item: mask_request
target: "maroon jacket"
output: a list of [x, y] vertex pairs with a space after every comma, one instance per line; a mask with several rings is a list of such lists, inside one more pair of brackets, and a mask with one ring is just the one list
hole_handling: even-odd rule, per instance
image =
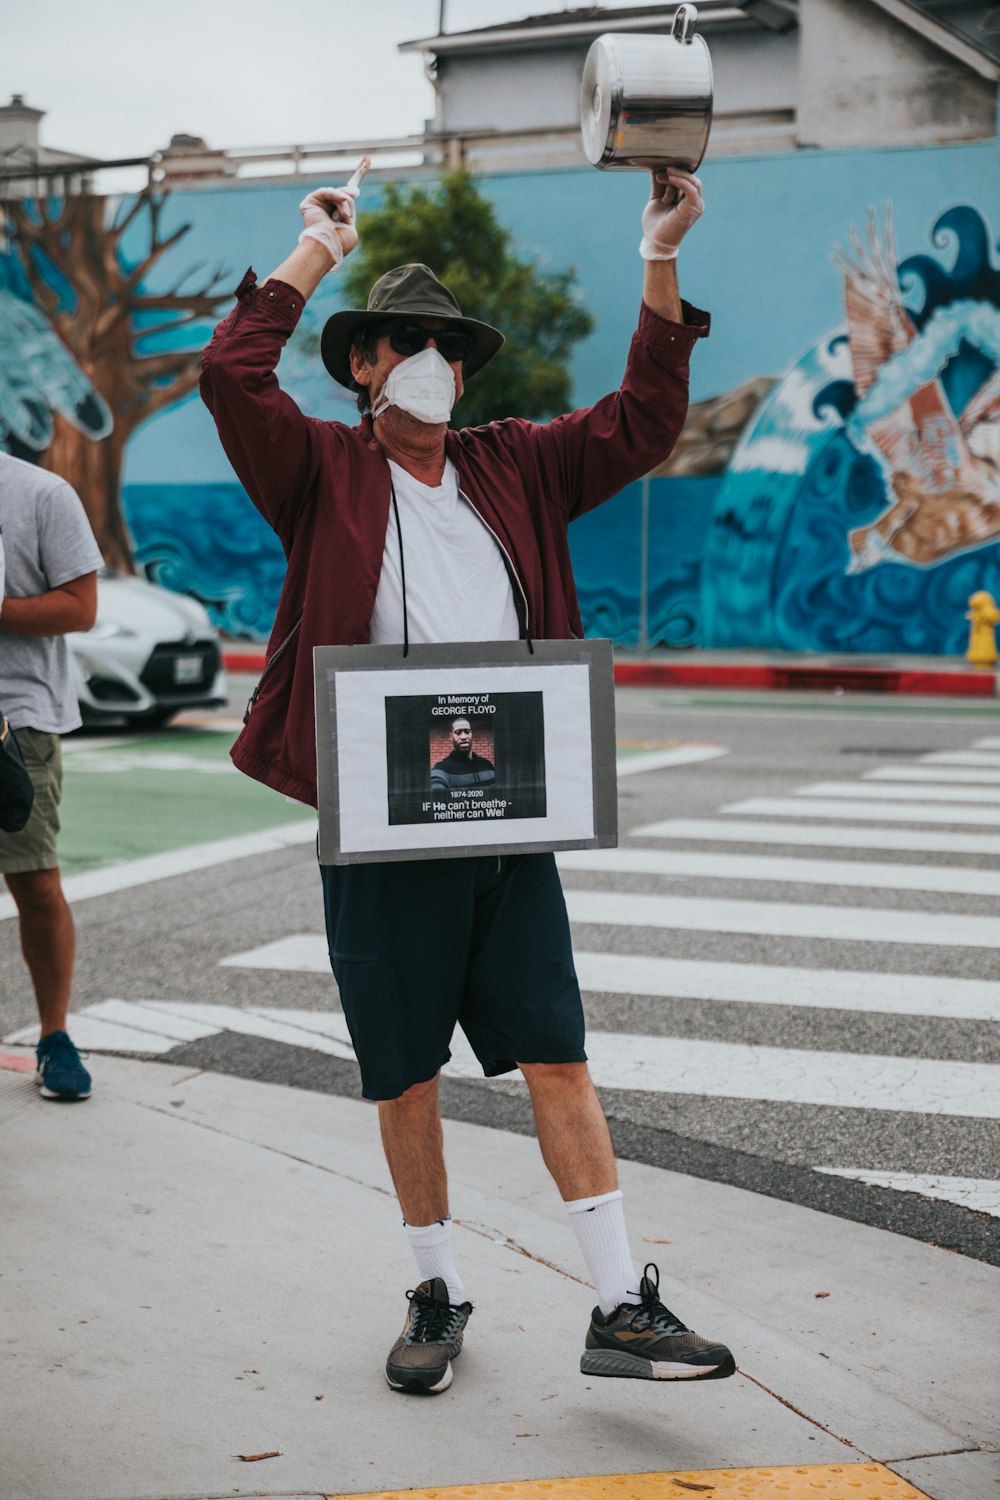
[[[312, 654], [315, 644], [366, 644], [381, 568], [390, 507], [390, 470], [367, 417], [356, 427], [305, 416], [279, 386], [274, 367], [302, 312], [302, 296], [288, 284], [273, 280], [258, 288], [250, 271], [236, 293], [237, 307], [217, 328], [204, 355], [201, 389], [231, 463], [249, 496], [279, 537], [289, 562], [267, 655], [275, 659], [231, 756], [240, 770], [280, 792], [316, 805], [316, 765]], [[598, 505], [663, 461], [676, 443], [687, 411], [689, 355], [697, 338], [708, 334], [709, 316], [685, 305], [685, 324], [665, 321], [643, 304], [621, 389], [592, 406], [541, 425], [514, 419], [446, 433], [446, 452], [456, 466], [461, 491], [504, 545], [527, 600], [529, 634], [538, 639], [583, 635], [567, 540], [568, 522]]]

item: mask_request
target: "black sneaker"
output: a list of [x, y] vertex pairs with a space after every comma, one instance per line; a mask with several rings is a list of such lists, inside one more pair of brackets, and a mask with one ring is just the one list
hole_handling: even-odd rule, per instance
[[435, 1278], [406, 1293], [410, 1305], [403, 1331], [392, 1347], [386, 1365], [386, 1380], [391, 1387], [409, 1393], [436, 1394], [447, 1389], [453, 1378], [451, 1362], [460, 1354], [466, 1325], [473, 1309], [470, 1302], [452, 1306], [448, 1300], [447, 1286], [441, 1278]]
[[581, 1358], [581, 1372], [588, 1375], [645, 1379], [719, 1379], [735, 1374], [735, 1361], [728, 1347], [694, 1334], [663, 1305], [658, 1296], [659, 1273], [655, 1265], [647, 1264], [640, 1285], [640, 1305], [623, 1304], [606, 1317], [595, 1307], [587, 1335], [585, 1352]]
[[37, 1069], [35, 1079], [44, 1098], [70, 1101], [90, 1098], [92, 1082], [89, 1072], [83, 1067], [79, 1051], [65, 1032], [55, 1031], [42, 1038], [36, 1047]]

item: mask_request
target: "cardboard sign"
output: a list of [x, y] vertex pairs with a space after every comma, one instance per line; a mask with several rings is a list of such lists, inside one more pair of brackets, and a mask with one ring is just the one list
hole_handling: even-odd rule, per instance
[[614, 846], [618, 840], [612, 643], [589, 640], [525, 642], [416, 645], [404, 657], [399, 646], [316, 647], [314, 651], [316, 705], [320, 863], [341, 864]]

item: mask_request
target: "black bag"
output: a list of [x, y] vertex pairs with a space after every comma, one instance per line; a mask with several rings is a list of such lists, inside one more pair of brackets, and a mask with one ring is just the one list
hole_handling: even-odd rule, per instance
[[28, 821], [34, 801], [34, 787], [13, 731], [4, 715], [0, 712], [0, 831], [12, 833], [20, 832]]

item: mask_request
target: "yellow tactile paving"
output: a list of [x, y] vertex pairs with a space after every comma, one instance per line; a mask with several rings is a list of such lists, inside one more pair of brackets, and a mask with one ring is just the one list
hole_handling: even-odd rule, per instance
[[326, 1500], [680, 1500], [702, 1494], [708, 1500], [928, 1500], [928, 1496], [878, 1463], [665, 1472], [625, 1476], [610, 1475], [466, 1485], [331, 1495]]

